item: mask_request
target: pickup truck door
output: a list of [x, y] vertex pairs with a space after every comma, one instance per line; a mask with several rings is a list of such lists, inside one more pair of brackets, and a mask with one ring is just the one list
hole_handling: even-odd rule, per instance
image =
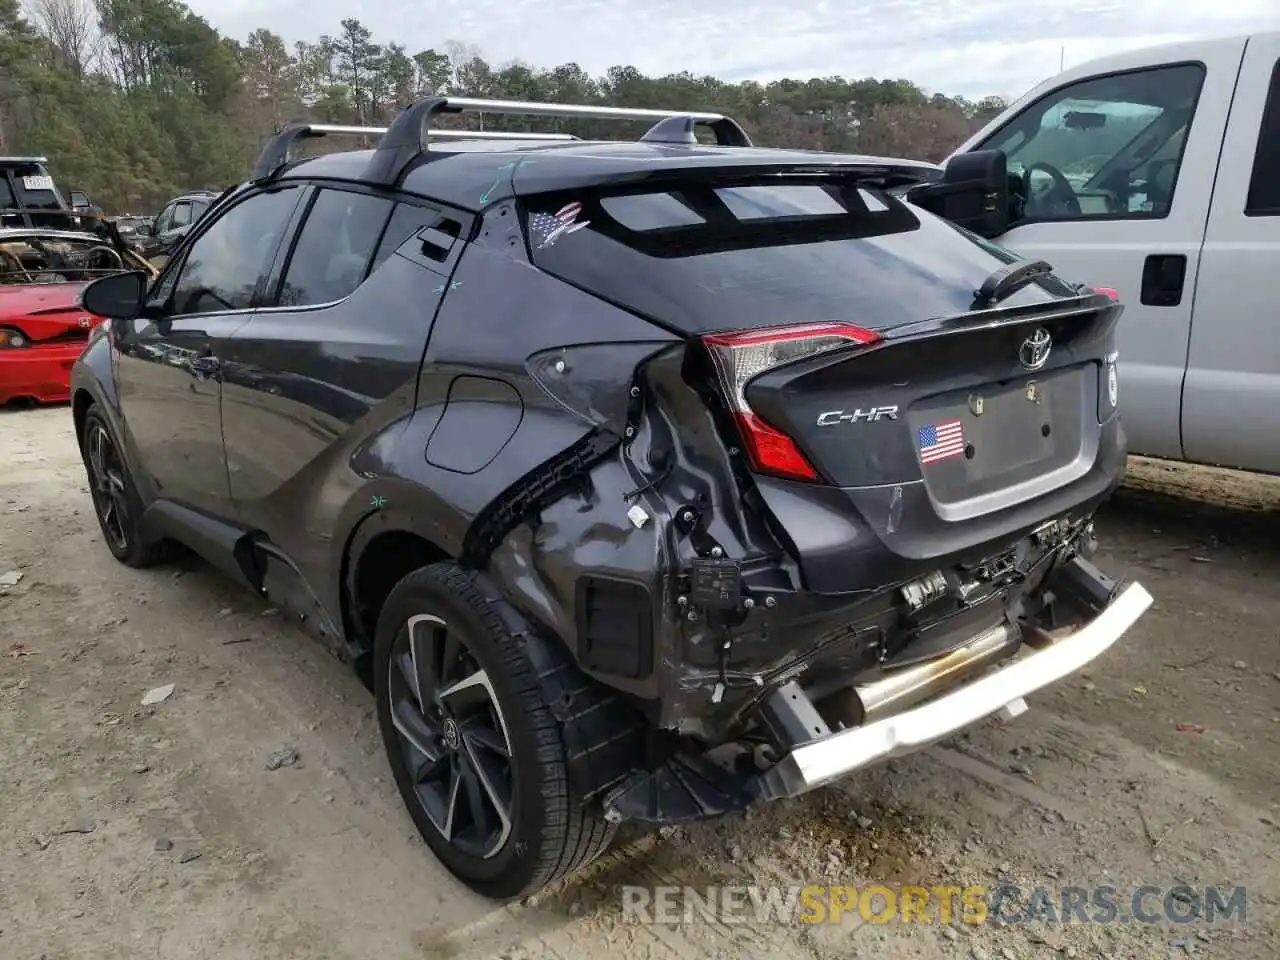
[[1280, 33], [1249, 39], [1227, 128], [1194, 296], [1190, 346], [1182, 403], [1182, 433], [1185, 456], [1190, 460], [1280, 474], [1280, 311], [1276, 306], [1275, 273], [1280, 263]]
[[1235, 39], [1170, 46], [1113, 57], [1114, 69], [1082, 66], [1045, 82], [960, 150], [1001, 149], [1007, 154], [1010, 171], [1022, 173], [1030, 191], [1025, 213], [997, 242], [1024, 256], [1048, 260], [1063, 279], [1116, 289], [1126, 307], [1118, 332], [1123, 418], [1132, 452], [1182, 459], [1179, 406], [1191, 327], [1192, 299], [1217, 164], [1245, 41]]

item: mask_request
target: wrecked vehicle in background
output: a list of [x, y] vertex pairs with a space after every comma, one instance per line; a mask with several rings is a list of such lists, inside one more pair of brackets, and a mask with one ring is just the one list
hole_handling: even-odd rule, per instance
[[158, 267], [162, 267], [172, 252], [218, 197], [217, 193], [210, 190], [197, 190], [183, 194], [168, 201], [156, 216], [147, 222], [135, 225], [134, 244], [141, 254]]
[[[1121, 306], [1105, 293], [1061, 281], [1047, 263], [1023, 260], [891, 195], [937, 170], [911, 161], [754, 148], [738, 123], [721, 115], [429, 97], [406, 107], [372, 150], [292, 159], [295, 142], [353, 129], [293, 124], [266, 146], [249, 182], [222, 196], [192, 228], [152, 286], [136, 273], [106, 277], [85, 289], [84, 305], [114, 319], [73, 370], [73, 417], [104, 541], [119, 562], [141, 568], [190, 548], [282, 610], [353, 667], [372, 689], [389, 764], [415, 824], [440, 861], [476, 892], [502, 899], [525, 895], [593, 860], [621, 821], [679, 823], [803, 793], [996, 715], [1017, 716], [1031, 694], [1104, 654], [1149, 608], [1145, 589], [1112, 581], [1094, 566], [1093, 514], [1119, 484], [1125, 456], [1113, 346]], [[431, 130], [431, 118], [462, 111], [649, 121], [639, 142], [580, 142], [567, 135]], [[718, 145], [699, 145], [696, 128], [709, 127]]]
[[99, 222], [94, 232], [50, 227], [0, 227], [0, 405], [67, 402], [70, 370], [102, 318], [84, 310], [78, 301], [87, 282], [120, 271], [141, 271], [152, 277], [155, 269], [131, 250], [109, 224]]

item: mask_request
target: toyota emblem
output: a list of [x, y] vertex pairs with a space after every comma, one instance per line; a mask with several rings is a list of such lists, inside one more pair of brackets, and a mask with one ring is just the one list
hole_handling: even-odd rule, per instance
[[92, 323], [92, 318], [88, 316], [82, 316], [78, 318], [78, 326], [83, 329], [87, 329], [91, 327]]
[[1037, 370], [1044, 366], [1050, 355], [1052, 344], [1052, 337], [1046, 329], [1038, 328], [1023, 341], [1019, 349], [1018, 357], [1022, 366], [1029, 370]]

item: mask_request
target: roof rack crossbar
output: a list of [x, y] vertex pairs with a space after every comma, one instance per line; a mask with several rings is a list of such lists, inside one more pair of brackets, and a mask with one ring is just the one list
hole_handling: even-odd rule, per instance
[[574, 135], [562, 133], [513, 132], [499, 131], [483, 131], [436, 128], [426, 131], [429, 139], [459, 140], [468, 139], [541, 141], [576, 141], [582, 139]]
[[[302, 140], [329, 136], [384, 137], [390, 128], [306, 123], [293, 123], [286, 126], [268, 143], [259, 156], [251, 176], [252, 180], [268, 179], [289, 161], [295, 144]], [[427, 139], [458, 140], [463, 139], [548, 140], [564, 141], [580, 139], [570, 134], [551, 133], [480, 131], [444, 129], [427, 129]]]
[[388, 185], [396, 184], [409, 164], [425, 150], [430, 139], [470, 139], [555, 141], [579, 139], [562, 133], [450, 130], [428, 127], [429, 121], [437, 115], [465, 113], [548, 117], [564, 119], [607, 119], [623, 121], [653, 121], [653, 126], [642, 138], [644, 142], [685, 144], [696, 142], [692, 129], [701, 124], [713, 130], [718, 145], [745, 147], [753, 145], [744, 130], [734, 119], [719, 113], [525, 101], [512, 101], [438, 96], [422, 98], [404, 108], [388, 127], [373, 127], [299, 123], [287, 124], [264, 147], [254, 167], [251, 180], [270, 179], [289, 161], [294, 145], [301, 140], [329, 136], [380, 136], [380, 141], [364, 177], [372, 182]]
[[[514, 116], [535, 116], [565, 119], [608, 119], [624, 121], [654, 121], [654, 126], [646, 136], [648, 142], [689, 142], [693, 125], [704, 125], [713, 129], [718, 145], [749, 147], [752, 143], [743, 128], [731, 118], [719, 113], [615, 107], [610, 106], [450, 97], [426, 97], [413, 102], [398, 115], [384, 135], [365, 173], [367, 180], [387, 185], [398, 183], [405, 170], [426, 148], [430, 135], [422, 135], [432, 117], [442, 114], [475, 113]], [[560, 139], [563, 135], [547, 134], [523, 134], [518, 138], [538, 140]], [[495, 134], [473, 131], [468, 138], [485, 139], [494, 138]], [[679, 131], [673, 131], [672, 120], [683, 126]]]

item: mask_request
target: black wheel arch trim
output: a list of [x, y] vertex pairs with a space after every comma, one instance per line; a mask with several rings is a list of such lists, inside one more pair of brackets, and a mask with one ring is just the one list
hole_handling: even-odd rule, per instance
[[[456, 559], [461, 549], [461, 531], [465, 530], [466, 518], [427, 489], [407, 479], [391, 477], [381, 477], [360, 485], [351, 495], [339, 516], [338, 529], [344, 533], [333, 538], [330, 585], [336, 602], [329, 608], [336, 612], [344, 628], [347, 647], [353, 656], [370, 652], [373, 638], [367, 637], [356, 627], [354, 613], [358, 606], [357, 575], [364, 554], [373, 541], [386, 534], [406, 534], [419, 538], [439, 551], [442, 558]], [[445, 524], [434, 518], [444, 518], [450, 518]]]

